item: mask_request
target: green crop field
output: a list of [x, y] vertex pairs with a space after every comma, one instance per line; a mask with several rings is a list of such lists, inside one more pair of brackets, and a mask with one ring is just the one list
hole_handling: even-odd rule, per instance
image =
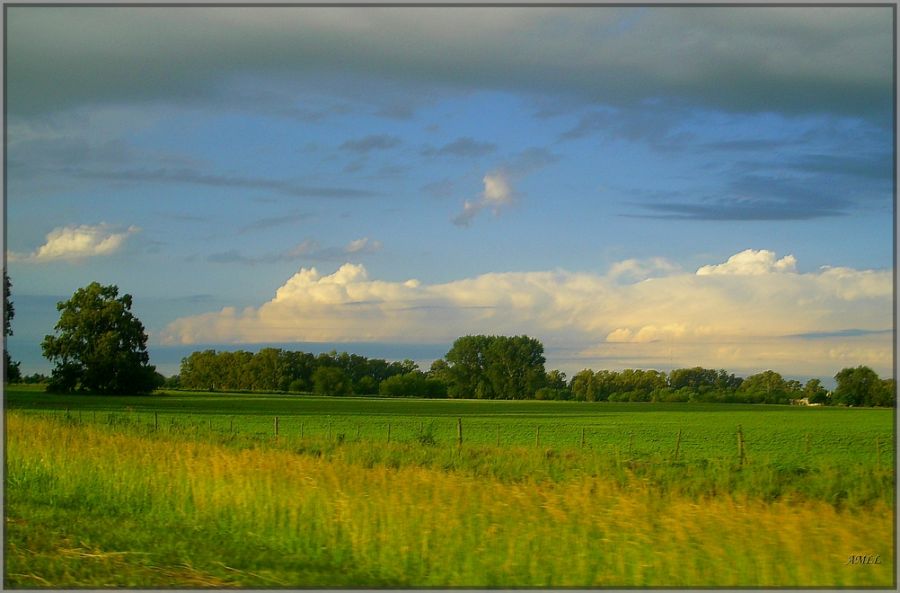
[[[769, 406], [392, 399], [176, 392], [144, 397], [54, 396], [23, 388], [6, 392], [7, 451], [6, 584], [13, 587], [154, 586], [268, 587], [343, 586], [887, 586], [893, 583], [894, 410]], [[877, 558], [877, 565], [852, 562], [853, 557]]]

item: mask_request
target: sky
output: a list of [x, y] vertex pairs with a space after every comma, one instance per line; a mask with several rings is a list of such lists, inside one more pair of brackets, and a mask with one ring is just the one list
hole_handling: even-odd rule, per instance
[[266, 344], [313, 352], [335, 349], [377, 357], [417, 360], [424, 369], [465, 334], [529, 335], [543, 341], [548, 366], [572, 375], [582, 369], [710, 367], [747, 375], [771, 369], [793, 378], [829, 378], [846, 366], [869, 365], [884, 377], [893, 375], [894, 84], [892, 7], [641, 7], [70, 7], [6, 6], [6, 264], [12, 281], [15, 316], [8, 348], [25, 373], [50, 372], [38, 346], [59, 319], [55, 304], [94, 280], [134, 296], [134, 312], [147, 328], [151, 360], [165, 375], [176, 374], [181, 357], [202, 348], [255, 350]]

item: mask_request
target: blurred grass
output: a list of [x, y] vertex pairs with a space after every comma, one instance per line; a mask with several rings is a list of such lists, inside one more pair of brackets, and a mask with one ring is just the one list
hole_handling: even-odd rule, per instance
[[[876, 497], [861, 505], [838, 505], [788, 489], [775, 499], [725, 483], [695, 492], [675, 486], [707, 468], [668, 462], [662, 474], [643, 474], [639, 464], [577, 450], [481, 446], [456, 448], [415, 443], [336, 442], [313, 439], [259, 439], [212, 433], [198, 439], [188, 431], [153, 432], [144, 425], [81, 423], [61, 415], [46, 418], [7, 412], [6, 557], [4, 581], [8, 587], [312, 587], [335, 586], [405, 587], [720, 586], [832, 587], [893, 585], [892, 506]], [[879, 554], [883, 564], [864, 566], [845, 564], [852, 554]], [[767, 469], [752, 479], [794, 481], [798, 476], [777, 476]], [[728, 481], [754, 473], [747, 468], [730, 469]]]

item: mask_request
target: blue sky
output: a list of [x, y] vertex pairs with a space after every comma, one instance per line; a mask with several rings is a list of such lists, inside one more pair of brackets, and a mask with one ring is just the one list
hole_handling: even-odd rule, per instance
[[707, 366], [748, 374], [771, 368], [789, 376], [828, 378], [845, 366], [870, 365], [883, 375], [891, 374], [893, 195], [892, 11], [886, 7], [311, 8], [47, 7], [7, 6], [7, 260], [16, 312], [10, 350], [26, 372], [49, 370], [37, 346], [57, 321], [54, 303], [95, 279], [131, 294], [149, 333], [152, 361], [170, 375], [182, 355], [202, 346], [253, 349], [270, 342], [316, 351], [334, 348], [428, 363], [464, 333], [526, 333], [544, 341], [549, 367], [560, 369]]

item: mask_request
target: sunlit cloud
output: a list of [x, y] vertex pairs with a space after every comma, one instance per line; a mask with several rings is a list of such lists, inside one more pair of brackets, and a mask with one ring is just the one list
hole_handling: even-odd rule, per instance
[[30, 254], [11, 252], [7, 255], [10, 261], [41, 263], [62, 260], [81, 260], [93, 257], [110, 255], [119, 251], [125, 243], [128, 237], [140, 231], [138, 227], [131, 225], [124, 232], [104, 223], [96, 225], [84, 225], [59, 227], [54, 229], [46, 235], [46, 242]]
[[495, 171], [484, 176], [482, 180], [484, 188], [478, 200], [474, 201], [465, 200], [463, 207], [463, 211], [452, 220], [458, 226], [468, 226], [477, 215], [485, 208], [489, 208], [498, 216], [503, 208], [513, 203], [514, 199], [514, 193], [506, 174], [501, 171]]
[[730, 257], [724, 264], [702, 266], [697, 271], [697, 275], [720, 275], [724, 274], [741, 275], [759, 275], [778, 272], [794, 272], [796, 268], [796, 258], [792, 255], [788, 255], [780, 259], [776, 259], [776, 253], [769, 251], [748, 249]]
[[[275, 297], [266, 303], [239, 311], [233, 308], [175, 320], [160, 336], [163, 343], [342, 342], [358, 341], [445, 343], [468, 333], [528, 334], [551, 343], [577, 346], [586, 367], [630, 360], [635, 366], [688, 365], [724, 366], [730, 369], [782, 368], [795, 363], [801, 366], [791, 371], [832, 374], [844, 364], [869, 364], [883, 372], [890, 368], [890, 342], [892, 282], [891, 271], [826, 268], [810, 273], [796, 273], [793, 259], [760, 250], [716, 265], [752, 273], [715, 274], [685, 271], [661, 258], [613, 265], [606, 275], [561, 271], [492, 273], [440, 284], [425, 284], [415, 280], [393, 282], [371, 279], [362, 265], [345, 264], [332, 274], [323, 274], [314, 268], [303, 268], [276, 291]], [[656, 277], [626, 280], [623, 272], [638, 269], [652, 270]], [[767, 260], [772, 259], [762, 272], [746, 262]], [[858, 330], [853, 336], [841, 334], [849, 328]]]

